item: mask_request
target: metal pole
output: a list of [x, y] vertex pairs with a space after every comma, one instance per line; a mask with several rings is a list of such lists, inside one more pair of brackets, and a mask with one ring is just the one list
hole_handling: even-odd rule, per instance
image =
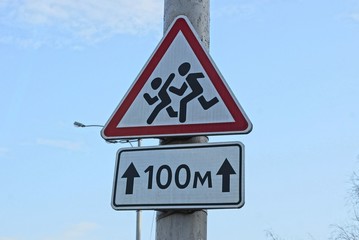
[[[136, 240], [141, 240], [141, 210], [136, 210]], [[142, 146], [141, 145], [141, 139], [138, 139], [138, 147]]]
[[136, 240], [141, 240], [141, 210], [136, 210]]
[[[156, 224], [156, 240], [207, 240], [207, 210], [169, 210], [167, 211], [157, 211]], [[205, 47], [209, 50], [209, 0], [164, 0], [164, 31], [165, 33], [173, 20], [179, 15], [184, 15], [188, 17], [198, 34]], [[161, 145], [170, 144], [175, 144], [204, 143], [208, 142], [208, 138], [205, 136], [199, 136], [201, 137], [173, 138], [162, 139], [160, 143]]]

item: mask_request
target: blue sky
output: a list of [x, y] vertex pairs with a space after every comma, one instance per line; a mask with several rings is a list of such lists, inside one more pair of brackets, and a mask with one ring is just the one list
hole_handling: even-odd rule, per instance
[[[162, 37], [163, 2], [159, 0], [108, 0], [104, 1], [88, 0], [0, 0], [0, 107], [1, 111], [0, 138], [0, 240], [58, 240], [135, 239], [135, 211], [114, 211], [110, 204], [116, 150], [129, 144], [107, 144], [100, 136], [100, 128], [75, 129], [71, 123], [78, 120], [87, 124], [105, 124]], [[332, 224], [345, 224], [351, 221], [352, 203], [350, 198], [351, 176], [358, 166], [359, 154], [359, 0], [258, 0], [226, 1], [212, 0], [211, 5], [211, 56], [253, 124], [253, 131], [247, 135], [209, 137], [211, 142], [241, 141], [246, 147], [245, 159], [246, 205], [240, 209], [208, 211], [208, 239], [268, 239], [265, 231], [271, 231], [285, 239], [328, 239], [333, 231]], [[144, 211], [142, 239], [154, 239], [154, 211]], [[158, 140], [143, 140], [143, 145], [158, 145]]]

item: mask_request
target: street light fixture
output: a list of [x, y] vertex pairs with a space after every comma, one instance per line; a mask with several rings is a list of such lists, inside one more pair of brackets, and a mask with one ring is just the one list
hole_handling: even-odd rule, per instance
[[[103, 128], [105, 126], [101, 125], [94, 124], [88, 125], [84, 124], [80, 122], [75, 121], [73, 124], [75, 127], [83, 128], [90, 127], [99, 127]], [[108, 143], [130, 143], [132, 147], [132, 145], [131, 142], [129, 140], [125, 141], [108, 140], [107, 140], [104, 140]]]
[[[138, 142], [138, 146], [140, 146], [140, 139], [136, 140], [131, 140], [127, 139], [129, 140], [104, 140], [108, 143], [129, 143], [133, 148], [132, 142]], [[75, 127], [81, 128], [94, 127], [98, 127], [102, 128], [104, 127], [103, 125], [93, 124], [90, 125], [84, 124], [80, 122], [75, 121], [73, 124]]]
[[89, 127], [105, 127], [102, 125], [86, 125], [80, 122], [75, 121], [74, 123], [73, 123], [75, 127], [82, 127], [80, 128]]

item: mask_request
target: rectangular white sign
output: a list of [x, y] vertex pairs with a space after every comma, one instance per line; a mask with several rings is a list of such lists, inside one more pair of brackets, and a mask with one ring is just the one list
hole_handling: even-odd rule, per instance
[[123, 148], [118, 151], [114, 178], [112, 201], [113, 209], [120, 210], [155, 209], [192, 209], [225, 208], [241, 208], [244, 204], [244, 171], [243, 167], [244, 155], [244, 145], [239, 142], [231, 142], [227, 143], [196, 144], [176, 145], [166, 145], [151, 147]]

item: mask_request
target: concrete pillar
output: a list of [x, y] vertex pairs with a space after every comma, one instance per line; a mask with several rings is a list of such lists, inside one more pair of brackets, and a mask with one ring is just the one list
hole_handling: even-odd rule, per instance
[[[207, 240], [207, 210], [168, 210], [166, 211], [157, 211], [156, 224], [156, 240]], [[173, 21], [178, 15], [185, 15], [189, 19], [204, 45], [209, 50], [210, 37], [209, 36], [209, 0], [164, 0], [164, 32], [166, 32]], [[207, 136], [189, 137], [161, 139], [160, 145], [171, 144], [176, 144], [205, 143], [209, 142]]]

